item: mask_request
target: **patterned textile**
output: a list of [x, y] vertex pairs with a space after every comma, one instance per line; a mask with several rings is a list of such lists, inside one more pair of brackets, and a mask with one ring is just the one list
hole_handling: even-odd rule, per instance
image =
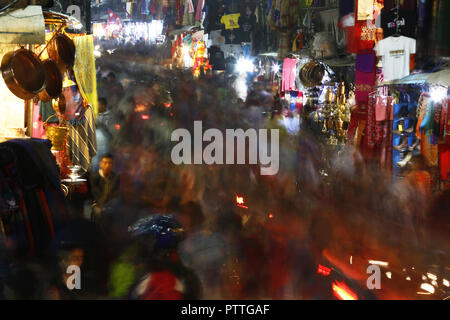
[[374, 21], [371, 20], [367, 21], [355, 21], [355, 29], [354, 33], [355, 41], [357, 45], [357, 53], [368, 53], [372, 52], [375, 45], [376, 35], [376, 26]]
[[280, 15], [280, 25], [283, 30], [288, 29], [288, 30], [292, 30], [296, 25], [298, 21], [299, 17], [298, 12], [298, 4], [299, 6], [298, 0], [282, 0], [281, 2]]
[[421, 153], [424, 157], [426, 164], [431, 167], [437, 167], [438, 165], [438, 146], [437, 144], [433, 144], [430, 140], [432, 140], [430, 135], [426, 134], [422, 136], [421, 145]]
[[67, 149], [74, 165], [80, 165], [85, 173], [87, 172], [92, 158], [96, 155], [97, 151], [96, 131], [95, 122], [94, 111], [92, 106], [88, 106], [85, 111], [83, 117], [83, 121], [72, 126], [70, 126], [69, 133], [67, 140]]
[[[382, 68], [376, 68], [376, 75], [375, 86], [379, 86], [384, 80], [383, 71], [382, 73]], [[377, 94], [383, 96], [387, 96], [389, 92], [389, 87], [387, 86], [382, 86], [377, 88]]]
[[278, 53], [278, 59], [281, 60], [289, 54], [291, 47], [290, 48], [291, 40], [291, 33], [289, 32], [285, 32], [287, 33], [281, 33], [281, 35]]
[[355, 88], [356, 86], [355, 95], [356, 102], [367, 103], [369, 94], [373, 91], [373, 88], [375, 80], [375, 69], [374, 71], [370, 73], [366, 73], [356, 70], [355, 73]]
[[89, 104], [93, 106], [94, 114], [96, 116], [98, 112], [97, 84], [96, 79], [96, 73], [94, 53], [94, 46], [93, 35], [85, 35], [83, 36], [78, 36], [74, 38], [75, 48], [76, 46], [76, 52], [74, 68], [75, 77], [80, 91], [85, 101]]

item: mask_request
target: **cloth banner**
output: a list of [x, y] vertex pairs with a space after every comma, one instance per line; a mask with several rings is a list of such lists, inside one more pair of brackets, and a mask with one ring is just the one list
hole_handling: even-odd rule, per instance
[[74, 68], [75, 77], [80, 91], [85, 101], [89, 104], [93, 106], [95, 117], [97, 116], [98, 110], [97, 90], [96, 75], [94, 52], [94, 46], [93, 35], [86, 35], [82, 36], [74, 37], [75, 48], [76, 46], [76, 52]]

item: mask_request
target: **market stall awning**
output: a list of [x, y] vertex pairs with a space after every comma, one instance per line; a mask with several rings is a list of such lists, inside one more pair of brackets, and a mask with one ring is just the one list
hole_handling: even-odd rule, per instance
[[445, 69], [440, 71], [432, 73], [420, 73], [412, 74], [401, 79], [385, 82], [382, 83], [382, 85], [411, 84], [428, 84], [433, 85], [450, 86], [450, 69]]
[[44, 18], [41, 6], [27, 6], [27, 8], [8, 11], [0, 14], [0, 43], [7, 44], [41, 44], [45, 43], [45, 25]]

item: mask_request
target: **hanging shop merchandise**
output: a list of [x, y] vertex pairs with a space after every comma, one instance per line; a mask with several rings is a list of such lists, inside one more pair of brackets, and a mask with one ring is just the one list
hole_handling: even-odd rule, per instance
[[[206, 38], [203, 31], [198, 31], [194, 28], [192, 31], [181, 34], [178, 34], [172, 42], [172, 65], [178, 68], [192, 68], [193, 75], [197, 77], [202, 73], [212, 69], [215, 66], [211, 66], [208, 57], [208, 53], [204, 39]], [[214, 55], [219, 54], [220, 56], [220, 50], [217, 49], [212, 51]], [[216, 64], [220, 64], [219, 57], [213, 57]], [[216, 70], [218, 70], [216, 65]]]
[[402, 78], [410, 74], [410, 67], [411, 55], [416, 54], [416, 40], [414, 39], [403, 36], [392, 36], [378, 42], [376, 50], [378, 56], [382, 57], [383, 73], [385, 81], [389, 81]]
[[31, 139], [14, 139], [0, 144], [0, 238], [7, 236], [14, 239], [18, 252], [42, 254], [48, 248], [56, 233], [68, 223], [68, 218], [60, 181], [59, 174], [55, 160], [50, 150], [50, 145], [44, 141]]
[[[83, 131], [87, 110], [91, 110], [92, 116], [88, 122], [92, 123], [97, 109], [97, 92], [94, 57], [93, 52], [94, 48], [92, 35], [71, 34], [64, 31], [74, 23], [73, 18], [68, 18], [63, 15], [45, 12], [44, 16], [47, 27], [45, 43], [32, 49], [37, 53], [23, 49], [10, 53], [3, 58], [2, 73], [4, 81], [8, 84], [8, 88], [19, 98], [32, 100], [29, 120], [30, 134], [33, 138], [40, 138], [49, 139], [52, 143], [52, 150], [60, 167], [61, 175], [67, 174], [69, 165], [81, 165], [85, 172], [89, 168], [90, 160], [96, 153], [95, 126], [93, 129], [94, 135], [87, 130]], [[84, 145], [90, 145], [87, 153], [83, 151], [86, 159], [77, 156]], [[65, 142], [76, 141], [67, 148]], [[21, 63], [15, 63], [17, 59], [26, 59]], [[26, 64], [32, 68], [23, 69]], [[43, 84], [37, 83], [43, 79]], [[12, 72], [7, 71], [12, 68]]]
[[269, 3], [269, 7], [266, 20], [269, 27], [278, 32], [280, 32], [280, 42], [278, 48], [278, 57], [280, 60], [286, 57], [291, 50], [292, 46], [292, 42], [295, 37], [295, 31], [300, 19], [299, 0], [273, 0]]
[[381, 26], [383, 30], [384, 37], [386, 38], [398, 33], [405, 36], [414, 38], [416, 35], [417, 17], [415, 12], [394, 7], [390, 9], [384, 8], [381, 14]]

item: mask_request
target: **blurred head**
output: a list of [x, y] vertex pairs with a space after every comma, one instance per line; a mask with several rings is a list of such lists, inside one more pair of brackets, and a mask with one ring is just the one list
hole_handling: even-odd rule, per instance
[[99, 164], [99, 166], [105, 176], [107, 176], [112, 172], [113, 164], [113, 158], [111, 154], [107, 154], [103, 155]]
[[101, 96], [98, 100], [98, 112], [101, 113], [106, 112], [107, 110], [107, 102], [106, 98], [102, 97]]
[[80, 267], [83, 265], [84, 257], [84, 250], [81, 248], [74, 248], [70, 250], [59, 250], [58, 255], [60, 260], [60, 264], [61, 270], [66, 271], [68, 266], [74, 265]]
[[114, 82], [116, 79], [115, 73], [113, 72], [109, 72], [106, 78], [106, 80], [109, 82]]

